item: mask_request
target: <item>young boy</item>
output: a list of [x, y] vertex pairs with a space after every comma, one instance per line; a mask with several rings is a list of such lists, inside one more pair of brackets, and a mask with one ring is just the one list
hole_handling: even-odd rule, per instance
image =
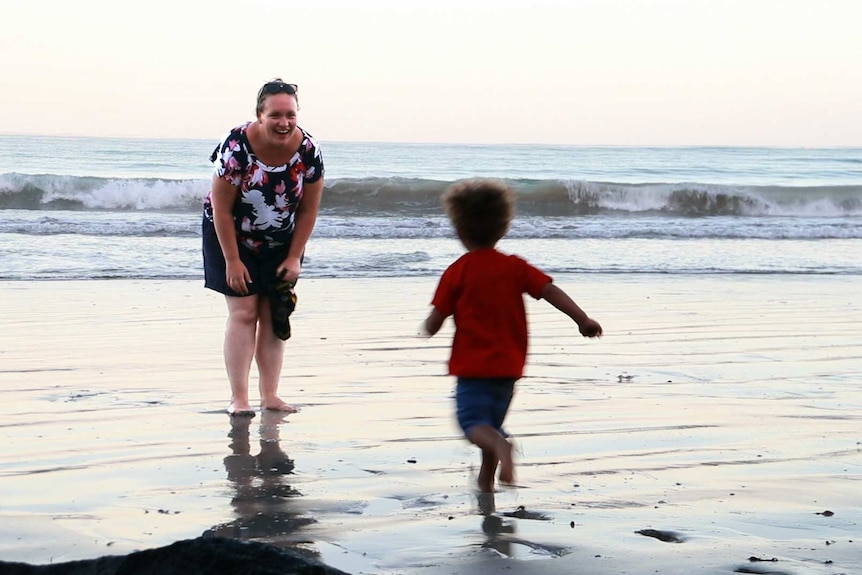
[[444, 208], [467, 252], [446, 269], [441, 278], [432, 301], [433, 308], [423, 325], [426, 336], [432, 336], [438, 332], [447, 316], [454, 315], [455, 331], [449, 363], [449, 374], [457, 377], [457, 419], [468, 440], [482, 449], [482, 461], [478, 479], [480, 492], [493, 493], [496, 468], [500, 465], [499, 480], [507, 484], [514, 484], [514, 467], [511, 444], [502, 428], [513, 394], [514, 382], [522, 376], [527, 354], [528, 332], [523, 293], [545, 300], [577, 322], [581, 334], [587, 337], [598, 337], [603, 333], [600, 324], [589, 317], [564, 291], [553, 284], [550, 277], [518, 256], [503, 254], [494, 247], [507, 232], [514, 214], [514, 193], [500, 182], [477, 179], [459, 182], [449, 188], [443, 196]]

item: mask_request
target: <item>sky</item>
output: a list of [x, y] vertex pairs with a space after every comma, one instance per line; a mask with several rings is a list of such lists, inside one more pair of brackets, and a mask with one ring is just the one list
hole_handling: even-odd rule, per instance
[[862, 3], [858, 0], [444, 0], [169, 0], [31, 0], [4, 3], [0, 50], [0, 133], [167, 138], [218, 138], [235, 125], [254, 118], [256, 91], [271, 77], [299, 84], [300, 124], [321, 141], [480, 143], [532, 143], [586, 145], [733, 145], [805, 147], [862, 146]]

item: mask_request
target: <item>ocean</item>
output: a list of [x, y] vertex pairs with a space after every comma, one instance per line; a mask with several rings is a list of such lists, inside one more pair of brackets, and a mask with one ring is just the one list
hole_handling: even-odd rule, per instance
[[[439, 196], [453, 180], [478, 176], [507, 180], [518, 196], [517, 217], [508, 236], [499, 245], [500, 250], [521, 255], [551, 274], [802, 274], [862, 276], [862, 148], [664, 147], [619, 147], [354, 143], [323, 141], [326, 182], [319, 221], [307, 249], [303, 277], [363, 277], [436, 276], [463, 251], [440, 207]], [[202, 279], [200, 232], [201, 203], [208, 189], [213, 168], [207, 159], [218, 140], [136, 139], [0, 135], [0, 280], [129, 279]]]

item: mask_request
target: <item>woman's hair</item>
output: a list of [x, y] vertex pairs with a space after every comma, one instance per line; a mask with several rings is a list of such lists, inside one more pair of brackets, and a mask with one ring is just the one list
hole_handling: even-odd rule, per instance
[[262, 113], [265, 100], [272, 95], [280, 93], [285, 93], [293, 96], [298, 105], [298, 85], [283, 82], [281, 78], [274, 78], [263, 85], [260, 89], [257, 96], [256, 115], [260, 115]]
[[453, 225], [461, 238], [478, 247], [493, 247], [507, 232], [514, 215], [515, 196], [513, 191], [501, 182], [488, 179], [471, 179], [456, 183], [449, 187], [442, 197], [443, 206]]

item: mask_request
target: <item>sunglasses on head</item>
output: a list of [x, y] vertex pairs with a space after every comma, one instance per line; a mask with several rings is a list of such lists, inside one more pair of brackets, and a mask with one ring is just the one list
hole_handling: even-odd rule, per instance
[[286, 93], [290, 95], [296, 94], [298, 87], [296, 84], [287, 83], [280, 81], [272, 81], [263, 85], [259, 92], [258, 99], [259, 99], [265, 95], [269, 95], [281, 93]]

